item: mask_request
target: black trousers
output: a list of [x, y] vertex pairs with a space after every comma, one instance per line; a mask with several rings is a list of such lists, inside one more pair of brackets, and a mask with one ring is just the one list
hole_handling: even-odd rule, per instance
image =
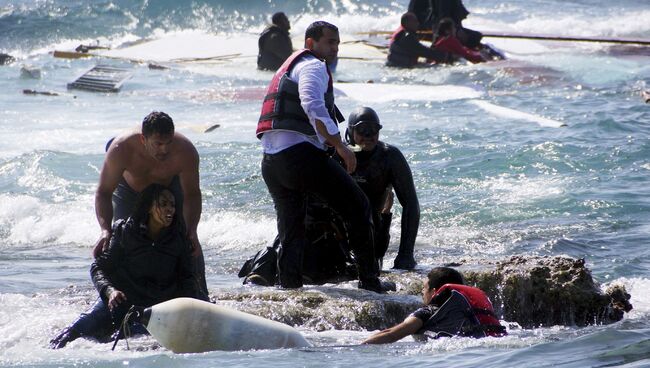
[[280, 286], [288, 288], [302, 287], [302, 261], [304, 249], [307, 243], [305, 232], [306, 196], [310, 193], [321, 198], [350, 225], [350, 244], [358, 266], [359, 280], [363, 282], [378, 280], [379, 266], [374, 254], [373, 229], [370, 204], [364, 193], [340, 164], [336, 162], [323, 151], [308, 143], [301, 143], [286, 149], [276, 154], [265, 154], [261, 165], [263, 178], [273, 199], [276, 211], [278, 231], [281, 245], [278, 260], [278, 271]]

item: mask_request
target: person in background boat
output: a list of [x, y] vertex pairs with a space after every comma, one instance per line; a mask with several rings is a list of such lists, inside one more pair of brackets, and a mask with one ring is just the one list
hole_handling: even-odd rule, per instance
[[386, 65], [391, 67], [410, 68], [420, 65], [426, 65], [418, 63], [418, 58], [422, 57], [432, 62], [444, 62], [448, 57], [446, 53], [437, 50], [424, 45], [417, 39], [417, 33], [419, 22], [415, 14], [408, 12], [401, 16], [401, 26], [395, 31], [391, 37]]
[[431, 0], [432, 8], [432, 24], [434, 28], [432, 29], [433, 39], [437, 39], [438, 29], [437, 29], [442, 19], [449, 18], [457, 25], [457, 37], [463, 45], [469, 48], [475, 49], [480, 47], [481, 40], [483, 36], [480, 32], [463, 27], [462, 22], [470, 13], [465, 7], [461, 0]]
[[289, 34], [290, 26], [290, 22], [284, 12], [275, 12], [272, 17], [272, 24], [265, 29], [260, 35], [258, 43], [259, 51], [257, 61], [257, 67], [261, 70], [269, 70], [274, 71], [278, 69], [286, 59], [290, 56], [293, 51], [292, 42]]
[[457, 37], [457, 26], [451, 18], [445, 18], [440, 21], [438, 28], [438, 36], [433, 45], [434, 48], [449, 55], [447, 62], [452, 63], [456, 61], [460, 58], [463, 58], [473, 63], [478, 63], [486, 61], [488, 59], [479, 51], [470, 49], [462, 44]]
[[208, 293], [205, 278], [205, 267], [202, 249], [196, 232], [202, 209], [201, 194], [199, 183], [199, 157], [196, 148], [186, 137], [175, 131], [172, 118], [167, 113], [154, 111], [147, 115], [142, 122], [141, 132], [133, 132], [117, 137], [109, 142], [105, 159], [100, 173], [99, 182], [95, 196], [95, 211], [101, 230], [101, 235], [94, 248], [93, 254], [96, 259], [107, 248], [112, 235], [111, 224], [120, 219], [125, 219], [131, 214], [139, 192], [152, 183], [162, 184], [170, 187], [175, 196], [177, 209], [182, 216], [193, 253], [194, 264], [196, 269], [194, 273], [199, 280], [200, 289], [207, 299]]
[[461, 57], [473, 63], [477, 63], [494, 60], [502, 60], [506, 58], [502, 53], [488, 44], [484, 44], [480, 43], [478, 47], [474, 49], [464, 46], [457, 37], [458, 27], [451, 18], [445, 18], [440, 21], [438, 28], [438, 35], [432, 46], [440, 51], [448, 54], [447, 63], [452, 63], [456, 61]]
[[[402, 207], [401, 232], [399, 249], [392, 268], [409, 270], [415, 268], [414, 246], [419, 226], [420, 209], [411, 171], [409, 166], [400, 150], [379, 140], [379, 132], [382, 127], [378, 116], [374, 110], [368, 107], [361, 107], [352, 112], [348, 119], [348, 126], [345, 136], [349, 145], [359, 147], [355, 151], [357, 162], [356, 170], [351, 175], [368, 198], [371, 206], [374, 226], [375, 256], [382, 263], [390, 241], [390, 228], [392, 217], [393, 189]], [[303, 280], [308, 283], [322, 284], [337, 279], [344, 279], [352, 274], [349, 269], [349, 265], [355, 263], [349, 253], [350, 248], [347, 236], [349, 226], [323, 201], [313, 197], [308, 198], [306, 225], [307, 243], [303, 260]], [[245, 277], [244, 282], [265, 286], [272, 286], [277, 280], [276, 259], [280, 240], [276, 237], [274, 243], [246, 261], [239, 273], [238, 277]]]
[[435, 267], [429, 273], [423, 283], [422, 296], [425, 305], [408, 316], [402, 323], [376, 333], [365, 340], [361, 344], [378, 344], [391, 343], [413, 334], [436, 338], [455, 335], [479, 338], [489, 336], [504, 336], [506, 331], [495, 315], [492, 305], [485, 293], [477, 288], [464, 285], [463, 277], [457, 270], [446, 267]]
[[[78, 337], [88, 337], [103, 341], [108, 341], [113, 332], [119, 328], [131, 305], [146, 307], [179, 297], [189, 297], [206, 300], [201, 295], [193, 269], [190, 245], [184, 230], [184, 225], [176, 210], [175, 197], [169, 188], [159, 184], [151, 184], [140, 193], [134, 212], [126, 220], [122, 219], [115, 222], [109, 247], [91, 265], [91, 275], [93, 283], [99, 294], [99, 298], [89, 312], [83, 314], [71, 325], [50, 341], [50, 346], [55, 349], [61, 348]], [[141, 325], [132, 326], [133, 333], [147, 333]]]
[[432, 0], [410, 0], [408, 6], [408, 12], [413, 13], [417, 18], [419, 23], [418, 30], [424, 30], [429, 31], [433, 29], [433, 17]]
[[[384, 292], [379, 277], [379, 265], [375, 257], [372, 230], [371, 209], [365, 194], [348, 174], [356, 170], [356, 156], [342, 141], [337, 123], [344, 120], [334, 103], [333, 81], [326, 63], [336, 59], [340, 41], [338, 27], [323, 21], [317, 21], [308, 26], [305, 33], [305, 48], [292, 54], [278, 70], [272, 79], [263, 102], [256, 133], [261, 142], [264, 154], [261, 166], [263, 178], [273, 200], [276, 212], [279, 237], [281, 245], [278, 262], [279, 285], [284, 288], [302, 288], [302, 259], [307, 240], [305, 233], [306, 195], [312, 193], [320, 197], [350, 224], [350, 243], [356, 257], [360, 288], [380, 292]], [[345, 164], [345, 169], [327, 154], [328, 146], [335, 150]]]

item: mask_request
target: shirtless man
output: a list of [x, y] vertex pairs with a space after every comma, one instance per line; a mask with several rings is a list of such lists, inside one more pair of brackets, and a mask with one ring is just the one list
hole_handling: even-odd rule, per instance
[[197, 228], [202, 209], [201, 194], [199, 183], [199, 157], [196, 148], [186, 137], [174, 131], [173, 119], [164, 112], [152, 112], [143, 119], [141, 132], [132, 132], [115, 138], [108, 147], [95, 196], [95, 208], [97, 219], [101, 229], [101, 235], [94, 247], [93, 254], [96, 259], [108, 246], [110, 241], [112, 222], [130, 215], [134, 207], [137, 194], [152, 183], [157, 183], [170, 187], [173, 191], [177, 201], [177, 207], [181, 210], [186, 227], [188, 239], [192, 245], [197, 277], [202, 291], [207, 295], [207, 288], [205, 280], [205, 268], [202, 249], [197, 236]]

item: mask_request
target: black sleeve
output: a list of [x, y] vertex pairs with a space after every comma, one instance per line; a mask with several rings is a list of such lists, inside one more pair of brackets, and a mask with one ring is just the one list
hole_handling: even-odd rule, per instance
[[410, 53], [418, 57], [423, 57], [428, 59], [432, 59], [436, 61], [443, 61], [446, 57], [446, 53], [440, 51], [434, 48], [428, 47], [418, 41], [414, 34], [410, 34], [402, 38], [403, 48], [410, 50]]
[[433, 315], [437, 309], [437, 307], [432, 305], [428, 305], [418, 309], [409, 315], [409, 316], [418, 318], [419, 319], [424, 323], [426, 323]]
[[279, 58], [285, 60], [293, 53], [291, 41], [289, 37], [276, 33], [272, 33], [274, 34], [269, 35], [267, 42], [267, 50], [268, 50]]
[[402, 153], [397, 148], [390, 146], [390, 153], [391, 182], [398, 200], [402, 207], [401, 229], [400, 244], [398, 253], [398, 257], [402, 257], [413, 258], [414, 245], [419, 227], [420, 215], [419, 203], [410, 168]]
[[102, 298], [106, 302], [111, 293], [115, 290], [109, 276], [108, 275], [114, 271], [121, 262], [124, 254], [124, 249], [122, 245], [124, 238], [124, 227], [126, 222], [123, 219], [114, 224], [112, 236], [107, 250], [100, 255], [92, 264], [90, 270], [92, 282]]
[[191, 247], [189, 243], [185, 241], [186, 237], [181, 235], [181, 242], [184, 244], [179, 244], [182, 250], [178, 263], [178, 273], [180, 294], [179, 296], [199, 299], [203, 299], [199, 290], [198, 280], [195, 274], [195, 269], [193, 265], [194, 261], [191, 254]]

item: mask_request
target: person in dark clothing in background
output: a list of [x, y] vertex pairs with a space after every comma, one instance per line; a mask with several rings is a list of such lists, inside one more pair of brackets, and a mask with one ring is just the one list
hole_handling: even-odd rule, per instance
[[422, 57], [427, 59], [428, 61], [443, 62], [447, 60], [447, 54], [426, 46], [419, 42], [417, 35], [417, 31], [419, 26], [419, 21], [414, 13], [407, 12], [401, 16], [401, 25], [391, 38], [386, 65], [393, 67], [411, 68], [418, 65], [418, 58]]
[[408, 12], [412, 13], [417, 17], [419, 24], [418, 30], [425, 30], [429, 31], [433, 29], [433, 17], [432, 0], [410, 0], [408, 7]]
[[257, 61], [257, 68], [263, 70], [269, 70], [273, 71], [277, 70], [293, 51], [292, 42], [289, 33], [290, 28], [290, 23], [286, 15], [282, 12], [278, 12], [272, 15], [272, 24], [261, 33], [258, 43], [259, 51]]
[[[99, 294], [99, 298], [89, 312], [83, 314], [71, 325], [50, 341], [50, 347], [57, 349], [80, 337], [88, 337], [103, 341], [110, 341], [110, 337], [120, 326], [129, 308], [134, 305], [146, 307], [178, 297], [189, 297], [206, 300], [199, 291], [199, 286], [194, 274], [191, 252], [182, 222], [176, 211], [174, 195], [168, 188], [159, 184], [151, 184], [140, 193], [134, 213], [126, 220], [118, 220], [113, 227], [113, 232], [108, 249], [95, 259], [91, 267], [91, 275], [93, 283]], [[147, 333], [142, 326], [137, 324], [131, 327], [133, 333]]]
[[470, 14], [463, 4], [461, 0], [431, 0], [432, 6], [433, 40], [437, 38], [438, 31], [437, 29], [442, 19], [449, 18], [456, 24], [457, 30], [457, 37], [463, 45], [469, 48], [475, 49], [480, 47], [480, 43], [483, 36], [480, 32], [465, 28], [462, 24], [462, 21]]
[[433, 40], [437, 39], [438, 29], [441, 20], [445, 18], [451, 18], [458, 27], [458, 38], [464, 46], [471, 48], [475, 48], [479, 47], [482, 36], [480, 32], [468, 29], [462, 26], [462, 21], [469, 15], [469, 11], [465, 7], [461, 0], [411, 0], [408, 7], [408, 11], [415, 14], [420, 23], [418, 30], [432, 31], [431, 35], [424, 33], [419, 39]]

